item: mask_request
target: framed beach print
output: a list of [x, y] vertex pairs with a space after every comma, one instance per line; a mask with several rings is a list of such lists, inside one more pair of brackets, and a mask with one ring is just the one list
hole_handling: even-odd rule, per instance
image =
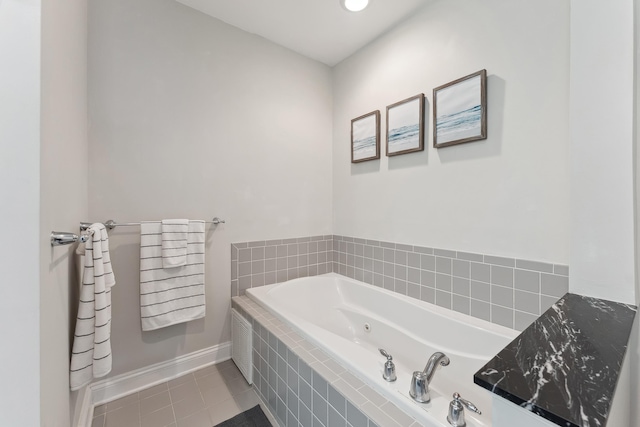
[[487, 138], [487, 110], [486, 87], [486, 69], [474, 73], [433, 89], [433, 129], [434, 147], [438, 148], [485, 139]]
[[424, 150], [424, 134], [423, 130], [424, 122], [424, 95], [422, 93], [412, 97], [388, 106], [387, 109], [386, 125], [387, 130], [386, 145], [386, 155], [391, 156]]
[[351, 121], [351, 162], [356, 163], [380, 158], [380, 111], [377, 110], [356, 118]]

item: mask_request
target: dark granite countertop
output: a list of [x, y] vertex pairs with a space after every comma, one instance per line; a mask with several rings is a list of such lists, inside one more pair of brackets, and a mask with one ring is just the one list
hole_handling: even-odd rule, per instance
[[605, 426], [625, 354], [636, 310], [634, 306], [568, 293], [563, 297], [474, 375], [474, 383], [558, 425], [572, 427]]

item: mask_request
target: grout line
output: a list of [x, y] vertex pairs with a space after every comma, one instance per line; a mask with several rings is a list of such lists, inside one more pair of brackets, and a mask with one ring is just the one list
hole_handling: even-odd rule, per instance
[[174, 422], [177, 427], [177, 420], [173, 404], [173, 400], [171, 394], [171, 389], [169, 386], [168, 380], [166, 383], [167, 385], [167, 390], [169, 394], [170, 403], [171, 409], [173, 416], [173, 424]]

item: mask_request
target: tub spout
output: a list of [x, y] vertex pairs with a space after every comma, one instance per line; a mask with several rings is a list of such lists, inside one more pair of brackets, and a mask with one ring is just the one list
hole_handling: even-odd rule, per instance
[[413, 374], [409, 392], [411, 397], [418, 402], [422, 403], [426, 403], [430, 401], [429, 385], [435, 373], [435, 371], [438, 365], [447, 366], [450, 362], [449, 358], [444, 354], [440, 352], [435, 352], [429, 359], [425, 367], [424, 371], [415, 371]]
[[437, 368], [438, 364], [445, 366], [449, 365], [450, 361], [448, 357], [444, 353], [440, 352], [435, 352], [429, 359], [427, 363], [423, 372], [426, 376], [428, 384], [429, 382], [430, 384]]

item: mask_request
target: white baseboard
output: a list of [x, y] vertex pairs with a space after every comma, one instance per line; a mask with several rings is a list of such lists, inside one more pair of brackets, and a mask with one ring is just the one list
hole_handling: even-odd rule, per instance
[[210, 365], [222, 362], [231, 358], [231, 342], [226, 342], [221, 344], [175, 358], [171, 360], [152, 365], [133, 371], [103, 380], [96, 381], [88, 386], [83, 400], [78, 427], [91, 427], [94, 406], [106, 403], [127, 395], [176, 378]]

